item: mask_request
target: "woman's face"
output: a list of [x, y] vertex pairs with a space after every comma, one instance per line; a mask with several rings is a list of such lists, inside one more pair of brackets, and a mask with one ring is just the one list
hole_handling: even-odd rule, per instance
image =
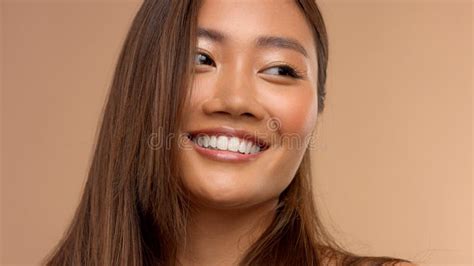
[[[302, 12], [293, 1], [275, 0], [254, 1], [248, 0], [206, 0], [198, 13], [198, 36], [195, 60], [196, 67], [191, 94], [184, 111], [182, 133], [192, 133], [193, 141], [187, 138], [180, 142], [179, 160], [181, 175], [185, 186], [199, 204], [214, 208], [225, 209], [249, 207], [276, 199], [292, 180], [307, 148], [309, 139], [317, 120], [317, 56], [312, 31]], [[262, 147], [256, 149], [258, 141]]]

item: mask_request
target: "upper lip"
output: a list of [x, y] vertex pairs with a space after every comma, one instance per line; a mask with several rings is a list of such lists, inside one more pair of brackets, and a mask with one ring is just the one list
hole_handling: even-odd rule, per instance
[[207, 128], [191, 131], [190, 130], [187, 134], [192, 138], [199, 134], [221, 136], [236, 137], [250, 141], [254, 143], [259, 146], [263, 151], [271, 145], [265, 140], [261, 136], [261, 134], [250, 133], [250, 131], [230, 127], [220, 126], [222, 127]]

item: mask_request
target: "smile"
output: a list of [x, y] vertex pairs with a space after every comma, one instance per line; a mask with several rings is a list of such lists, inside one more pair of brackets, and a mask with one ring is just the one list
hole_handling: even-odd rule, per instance
[[262, 148], [258, 145], [250, 141], [242, 139], [237, 137], [221, 136], [211, 135], [213, 136], [204, 135], [200, 135], [195, 137], [191, 139], [194, 143], [205, 149], [218, 150], [226, 151], [237, 152], [241, 154], [254, 154], [260, 152]]
[[200, 132], [188, 134], [186, 135], [195, 150], [200, 154], [210, 159], [224, 161], [237, 161], [235, 162], [254, 160], [257, 158], [269, 148], [269, 145], [262, 140], [251, 136], [247, 134], [236, 133], [236, 131], [218, 132]]

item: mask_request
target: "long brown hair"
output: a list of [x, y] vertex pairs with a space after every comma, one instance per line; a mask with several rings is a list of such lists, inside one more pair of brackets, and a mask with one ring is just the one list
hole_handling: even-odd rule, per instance
[[[94, 152], [82, 197], [71, 223], [62, 240], [43, 262], [48, 265], [175, 265], [178, 247], [184, 242], [188, 215], [190, 211], [185, 191], [178, 175], [177, 154], [178, 148], [176, 138], [170, 142], [169, 136], [178, 136], [183, 106], [188, 98], [192, 78], [196, 36], [197, 16], [201, 1], [170, 0], [145, 0], [134, 19], [122, 48], [116, 67], [97, 136]], [[310, 154], [308, 149], [292, 182], [281, 194], [275, 218], [271, 224], [261, 236], [249, 249], [239, 265], [327, 265], [330, 260], [332, 265], [353, 265], [367, 262], [377, 265], [387, 262], [397, 262], [402, 260], [385, 257], [361, 257], [344, 250], [328, 233], [320, 220], [314, 203], [311, 181]], [[322, 113], [324, 109], [326, 74], [328, 59], [328, 39], [323, 18], [314, 0], [298, 0], [297, 3], [312, 27], [318, 56], [318, 112]], [[159, 148], [153, 148], [153, 143], [160, 143]]]

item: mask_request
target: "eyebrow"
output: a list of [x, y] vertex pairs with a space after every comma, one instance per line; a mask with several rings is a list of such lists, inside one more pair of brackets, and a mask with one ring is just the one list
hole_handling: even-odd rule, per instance
[[[263, 36], [258, 36], [255, 41], [256, 46], [261, 48], [270, 47], [289, 49], [296, 51], [302, 54], [306, 57], [308, 57], [308, 54], [306, 50], [300, 42], [292, 38], [276, 36], [269, 36], [265, 35]], [[211, 29], [203, 28], [199, 27], [197, 30], [197, 37], [205, 38], [215, 42], [222, 43], [226, 41], [229, 37], [225, 34], [219, 31]]]

